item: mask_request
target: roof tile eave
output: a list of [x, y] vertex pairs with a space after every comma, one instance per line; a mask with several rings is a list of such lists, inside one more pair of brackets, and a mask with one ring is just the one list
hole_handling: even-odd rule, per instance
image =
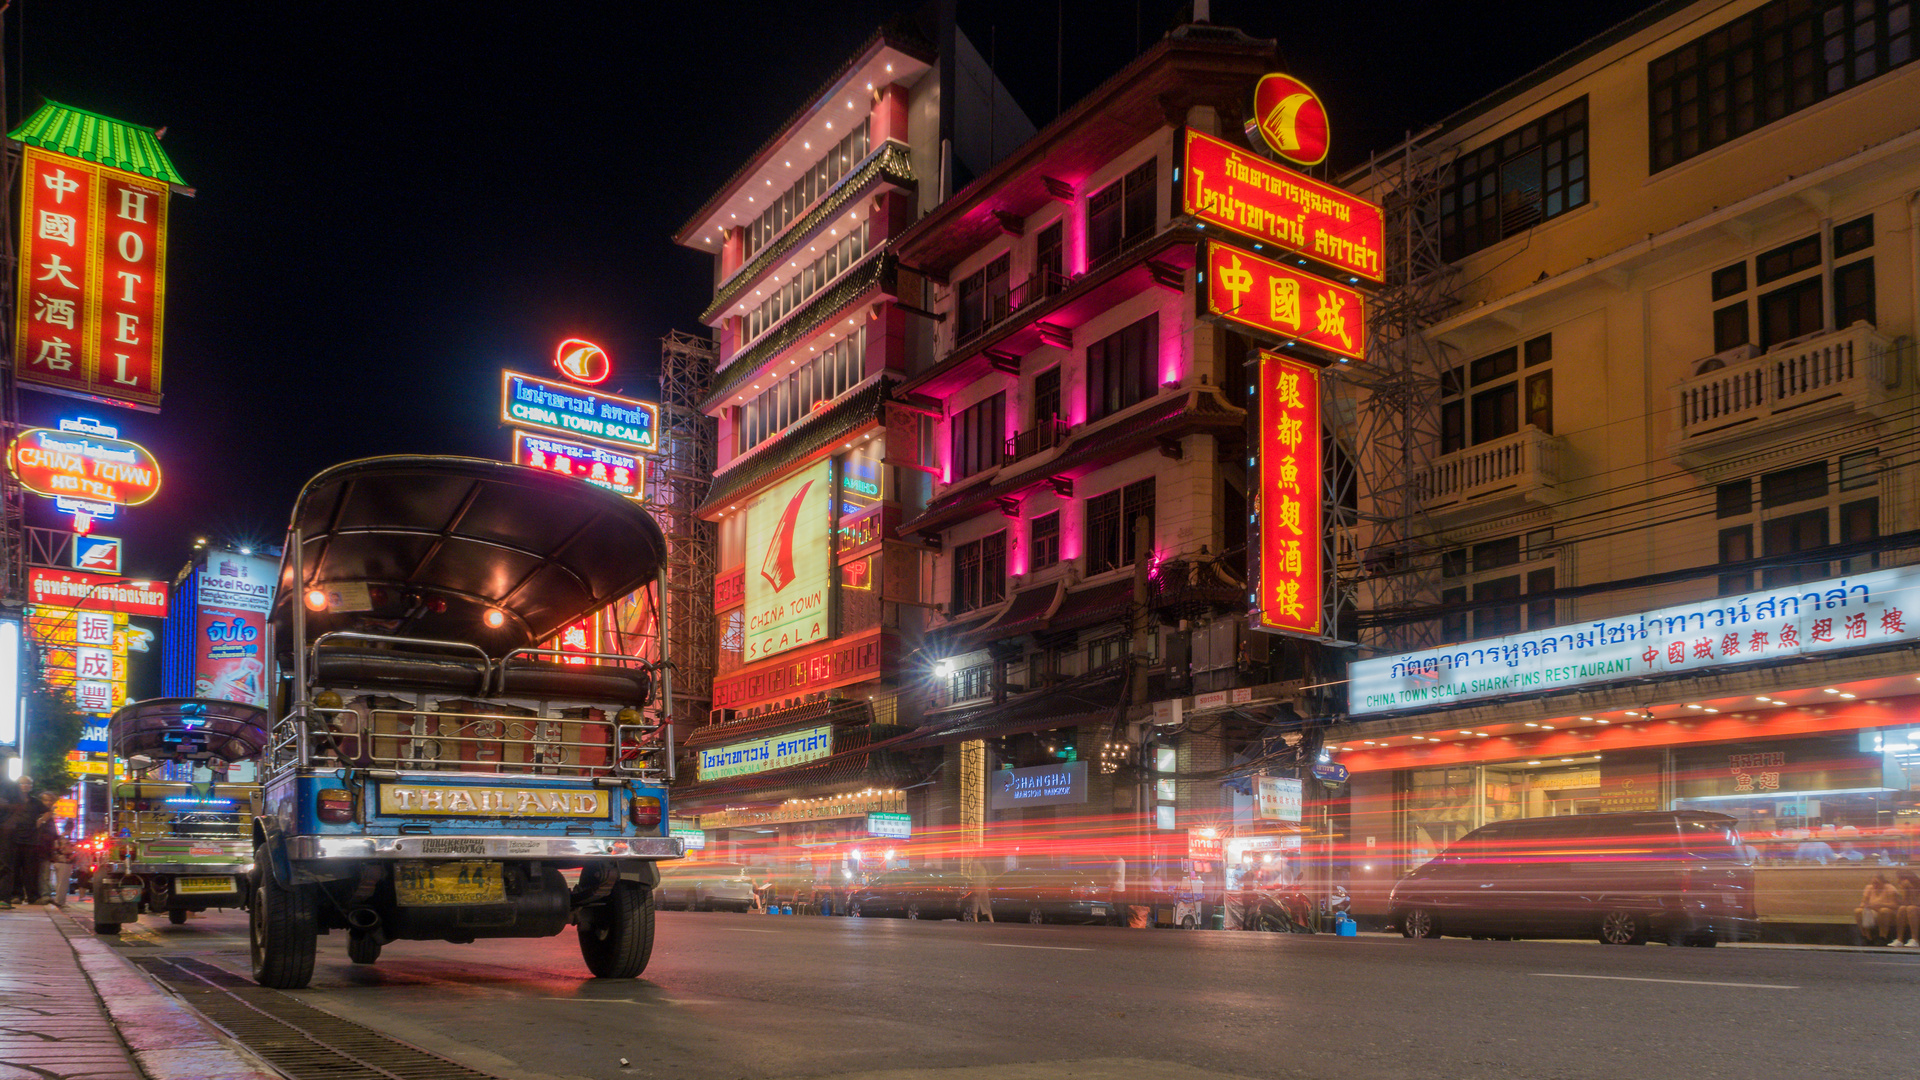
[[8, 139], [49, 152], [61, 154], [184, 188], [186, 183], [159, 145], [154, 129], [124, 122], [90, 111], [48, 100], [9, 134]]
[[764, 363], [788, 347], [794, 345], [854, 304], [869, 291], [880, 288], [885, 280], [889, 254], [883, 244], [874, 248], [836, 284], [818, 294], [787, 317], [784, 324], [766, 333], [750, 348], [734, 357], [725, 368], [715, 373], [714, 383], [699, 407], [704, 411], [712, 409], [738, 390], [740, 384], [753, 377]]
[[797, 464], [868, 423], [878, 423], [877, 413], [887, 400], [891, 381], [882, 374], [867, 388], [851, 395], [841, 404], [808, 418], [769, 444], [764, 454], [742, 459], [716, 475], [707, 495], [695, 512], [697, 516], [705, 517], [714, 513], [754, 483], [775, 478], [785, 469]]

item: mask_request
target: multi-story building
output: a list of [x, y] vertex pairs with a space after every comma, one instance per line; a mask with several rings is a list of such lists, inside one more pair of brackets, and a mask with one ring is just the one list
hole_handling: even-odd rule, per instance
[[874, 33], [682, 227], [675, 241], [715, 257], [714, 295], [701, 319], [717, 332], [716, 374], [703, 409], [717, 420], [717, 470], [700, 516], [718, 523], [713, 722], [692, 734], [675, 807], [699, 820], [713, 848], [744, 857], [757, 845], [807, 852], [819, 872], [859, 847], [868, 834], [868, 813], [905, 814], [918, 768], [898, 752], [874, 748], [917, 720], [919, 695], [901, 693], [914, 682], [925, 607], [921, 543], [898, 528], [924, 510], [930, 480], [920, 468], [919, 419], [930, 406], [899, 395], [915, 315], [899, 301], [895, 238], [951, 190], [1034, 130], [957, 27], [899, 22]]
[[[1379, 915], [1391, 881], [1473, 827], [1510, 818], [1627, 809], [1703, 808], [1734, 815], [1760, 856], [1759, 913], [1771, 922], [1850, 924], [1867, 863], [1912, 861], [1920, 811], [1914, 607], [1915, 335], [1920, 177], [1920, 78], [1909, 6], [1896, 0], [1852, 2], [1664, 2], [1483, 100], [1381, 159], [1444, 162], [1424, 211], [1456, 277], [1450, 304], [1424, 334], [1444, 361], [1416, 372], [1430, 388], [1427, 456], [1363, 494], [1362, 508], [1411, 495], [1420, 519], [1418, 554], [1386, 571], [1421, 576], [1426, 605], [1375, 621], [1383, 634], [1352, 668], [1351, 723], [1335, 734], [1351, 779], [1353, 875], [1360, 909]], [[1350, 178], [1390, 198], [1385, 170]], [[1420, 349], [1375, 355], [1374, 364], [1413, 363]]]

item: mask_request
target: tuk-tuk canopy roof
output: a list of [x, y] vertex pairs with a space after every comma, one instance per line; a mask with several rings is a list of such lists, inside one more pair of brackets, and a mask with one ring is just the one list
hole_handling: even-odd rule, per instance
[[257, 758], [266, 746], [268, 711], [248, 703], [209, 699], [159, 698], [129, 703], [113, 713], [108, 726], [108, 743], [113, 753], [124, 758], [140, 754], [159, 760], [196, 760], [217, 759], [231, 763]]
[[[293, 581], [293, 549], [283, 557], [272, 625], [283, 652], [292, 645], [291, 608], [317, 589], [328, 593], [325, 610], [306, 612], [306, 639], [337, 630], [470, 642], [494, 656], [535, 644], [653, 581], [665, 557], [665, 537], [648, 512], [634, 501], [570, 477], [484, 459], [432, 456], [390, 456], [358, 460], [330, 468], [309, 481], [296, 502], [291, 523], [300, 536], [302, 581]], [[488, 627], [485, 616], [494, 609], [506, 616], [501, 627]]]

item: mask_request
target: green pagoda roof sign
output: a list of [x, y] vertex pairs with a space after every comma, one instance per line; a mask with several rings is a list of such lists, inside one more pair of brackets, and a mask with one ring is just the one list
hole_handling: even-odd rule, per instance
[[161, 148], [156, 130], [119, 121], [81, 109], [48, 100], [7, 137], [21, 143], [182, 187], [188, 186]]

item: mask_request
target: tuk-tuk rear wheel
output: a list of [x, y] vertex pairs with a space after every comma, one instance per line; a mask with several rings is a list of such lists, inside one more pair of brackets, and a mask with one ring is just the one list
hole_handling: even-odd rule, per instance
[[269, 853], [264, 845], [257, 850], [252, 897], [249, 912], [249, 941], [254, 978], [258, 984], [275, 989], [305, 988], [311, 980], [317, 944], [317, 912], [313, 885], [288, 885], [277, 882], [268, 867]]
[[652, 891], [636, 882], [622, 881], [617, 883], [609, 896], [599, 904], [581, 910], [582, 917], [577, 930], [582, 955], [591, 973], [598, 978], [634, 978], [643, 972], [649, 961], [653, 944], [655, 905]]

